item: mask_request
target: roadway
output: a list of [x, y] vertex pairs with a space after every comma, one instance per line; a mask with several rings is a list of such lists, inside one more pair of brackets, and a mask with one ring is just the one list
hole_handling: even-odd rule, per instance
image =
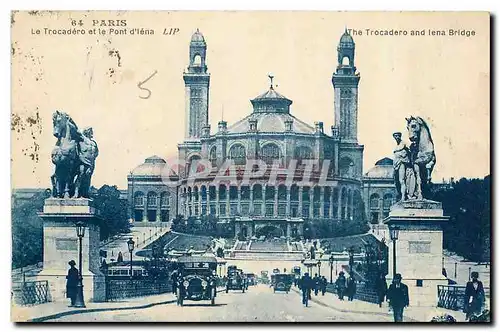
[[[281, 292], [273, 293], [273, 289], [266, 285], [249, 286], [251, 287], [244, 294], [239, 291], [231, 291], [227, 294], [223, 292], [218, 293], [214, 307], [208, 301], [196, 302], [186, 301], [184, 306], [180, 307], [173, 303], [158, 305], [143, 309], [134, 309], [84, 313], [61, 317], [51, 321], [68, 322], [373, 322], [378, 321], [391, 322], [390, 316], [341, 312], [332, 307], [310, 301], [309, 307], [304, 307], [301, 301], [301, 295], [296, 291], [291, 290], [288, 294]], [[321, 300], [332, 296], [332, 294], [326, 294]], [[167, 300], [172, 295], [165, 295]]]

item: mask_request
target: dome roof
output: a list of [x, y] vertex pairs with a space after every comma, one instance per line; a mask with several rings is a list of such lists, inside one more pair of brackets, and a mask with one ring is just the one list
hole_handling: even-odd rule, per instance
[[365, 177], [373, 178], [386, 179], [392, 179], [394, 176], [393, 160], [389, 158], [383, 158], [376, 162], [374, 167], [369, 170], [366, 172]]
[[254, 112], [269, 112], [288, 113], [290, 105], [292, 104], [292, 100], [289, 99], [279, 93], [271, 86], [268, 91], [258, 96], [251, 100], [254, 110]]
[[193, 34], [191, 38], [191, 42], [205, 43], [205, 40], [203, 34], [197, 29], [195, 33]]
[[354, 47], [354, 41], [352, 37], [349, 33], [348, 33], [347, 28], [340, 39], [339, 47], [351, 48]]
[[166, 166], [167, 164], [165, 160], [158, 156], [154, 155], [145, 159], [144, 163], [141, 164], [132, 170], [131, 175], [134, 176], [138, 176], [159, 177], [170, 176], [177, 175], [172, 168]]

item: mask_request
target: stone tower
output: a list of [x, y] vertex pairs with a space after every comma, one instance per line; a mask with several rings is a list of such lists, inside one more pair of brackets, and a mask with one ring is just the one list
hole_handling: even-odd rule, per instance
[[351, 36], [346, 29], [340, 40], [337, 50], [338, 54], [338, 65], [336, 71], [332, 77], [332, 81], [334, 88], [334, 101], [335, 125], [338, 129], [341, 140], [345, 142], [357, 143], [357, 124], [358, 102], [358, 86], [360, 78], [359, 73], [356, 73], [356, 68], [354, 63], [355, 53], [355, 44]]
[[203, 35], [197, 30], [192, 36], [190, 43], [189, 58], [189, 65], [183, 76], [185, 84], [185, 107], [186, 125], [185, 136], [188, 140], [190, 138], [199, 139], [202, 134], [202, 128], [208, 125], [208, 115], [209, 93], [210, 74], [207, 73], [206, 58], [206, 51], [207, 47]]

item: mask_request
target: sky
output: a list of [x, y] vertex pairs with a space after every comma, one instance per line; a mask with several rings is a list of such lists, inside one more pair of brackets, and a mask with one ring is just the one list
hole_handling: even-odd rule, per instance
[[[327, 132], [334, 121], [332, 76], [337, 64], [337, 44], [346, 27], [360, 32], [353, 35], [356, 45], [355, 65], [360, 73], [358, 119], [358, 141], [365, 146], [363, 168], [365, 173], [379, 159], [392, 156], [394, 131], [406, 132], [405, 116], [420, 116], [427, 121], [433, 137], [437, 159], [433, 175], [434, 180], [465, 177], [483, 177], [490, 173], [490, 38], [488, 13], [407, 13], [281, 12], [42, 12], [34, 15], [23, 12], [16, 13], [12, 25], [12, 90], [11, 159], [13, 187], [49, 187], [53, 167], [49, 156], [56, 140], [52, 134], [52, 113], [56, 110], [66, 111], [80, 127], [92, 126], [100, 150], [92, 183], [97, 187], [106, 184], [126, 188], [126, 174], [152, 154], [167, 158], [176, 157], [177, 145], [184, 139], [184, 83], [181, 75], [188, 64], [189, 40], [198, 27], [207, 41], [207, 66], [211, 75], [209, 117], [213, 134], [224, 109], [224, 120], [233, 123], [251, 112], [251, 99], [267, 90], [269, 83], [268, 74], [273, 73], [276, 90], [293, 101], [291, 114], [312, 125], [316, 121], [323, 121]], [[45, 35], [45, 29], [70, 29], [72, 20], [83, 25], [77, 27], [88, 31], [96, 20], [106, 35]], [[110, 20], [127, 20], [127, 35], [110, 35]], [[395, 29], [409, 32], [406, 36], [376, 35], [374, 31]], [[449, 29], [474, 31], [474, 36], [450, 35]], [[133, 28], [155, 31], [154, 35], [129, 35]], [[150, 98], [142, 99], [147, 93], [137, 85], [154, 74], [143, 86], [151, 91]], [[175, 35], [164, 35], [163, 30], [180, 29]], [[424, 31], [425, 35], [410, 35], [411, 30]]]

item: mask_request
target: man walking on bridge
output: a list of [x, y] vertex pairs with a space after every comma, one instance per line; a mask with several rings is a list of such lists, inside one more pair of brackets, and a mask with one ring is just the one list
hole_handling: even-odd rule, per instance
[[310, 278], [309, 273], [306, 272], [299, 282], [301, 291], [302, 291], [302, 302], [305, 307], [307, 307], [310, 296], [311, 290], [313, 286], [313, 280]]

